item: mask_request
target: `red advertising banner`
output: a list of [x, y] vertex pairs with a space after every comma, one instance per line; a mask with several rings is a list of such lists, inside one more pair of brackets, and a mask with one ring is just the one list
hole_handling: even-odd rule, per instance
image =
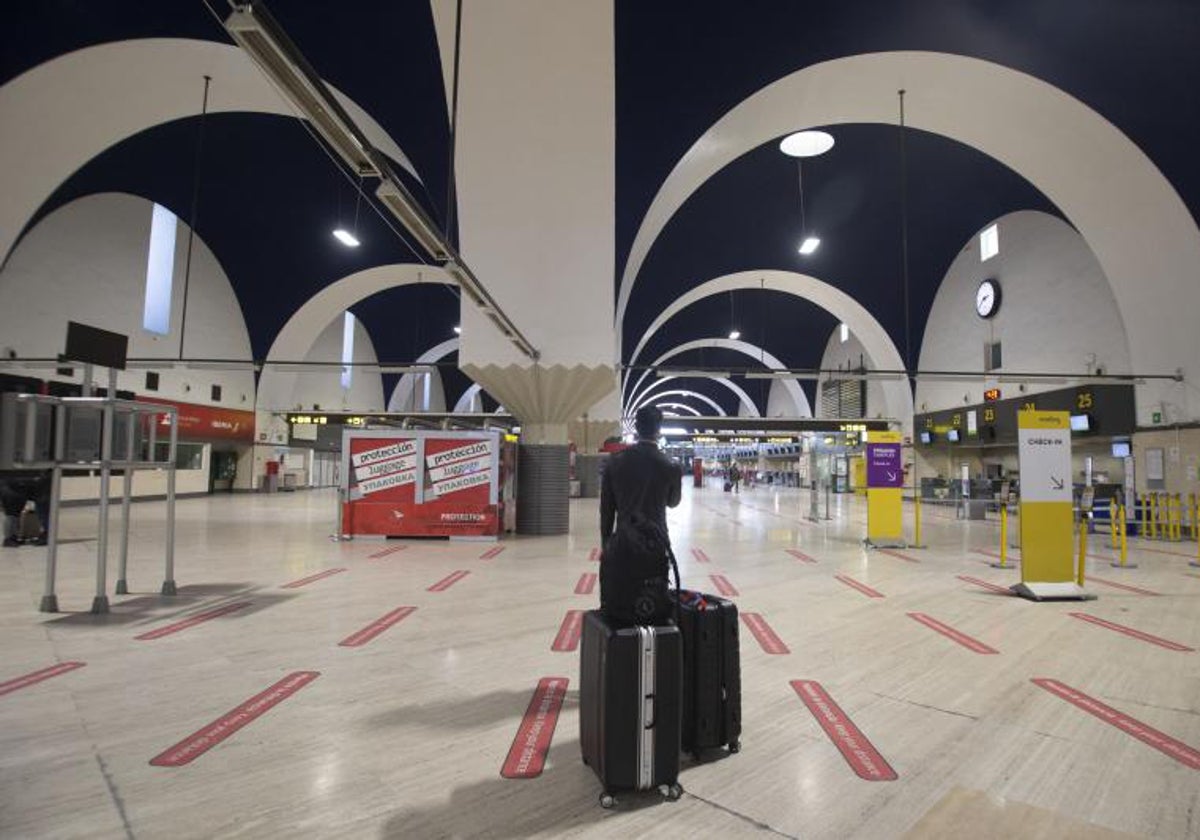
[[[180, 440], [197, 441], [230, 440], [252, 443], [254, 439], [255, 421], [254, 412], [183, 403], [161, 398], [138, 395], [138, 401], [170, 406], [178, 409], [178, 436]], [[168, 424], [165, 417], [159, 416], [159, 440], [166, 440]]]
[[342, 531], [347, 535], [408, 536], [497, 536], [500, 532], [496, 466], [499, 442], [495, 435], [414, 431], [383, 434], [352, 432], [348, 436], [349, 480], [347, 499], [343, 507]]

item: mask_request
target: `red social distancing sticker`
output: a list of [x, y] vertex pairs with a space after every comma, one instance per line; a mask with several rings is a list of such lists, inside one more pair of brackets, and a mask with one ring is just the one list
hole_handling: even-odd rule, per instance
[[416, 611], [417, 607], [413, 606], [402, 606], [393, 610], [351, 635], [339, 642], [339, 646], [348, 647], [358, 647], [366, 644]]
[[777, 655], [790, 653], [789, 649], [780, 639], [766, 621], [760, 614], [752, 612], [741, 613], [741, 618], [764, 651], [769, 654]]
[[196, 614], [184, 620], [162, 627], [151, 630], [134, 637], [137, 640], [153, 640], [182, 631], [249, 606], [251, 602], [238, 602]]
[[892, 781], [898, 778], [898, 774], [818, 682], [810, 680], [792, 680], [791, 685], [827, 735], [857, 775], [867, 781]]
[[83, 667], [87, 663], [75, 661], [69, 661], [52, 666], [0, 683], [0, 696], [7, 694]]
[[534, 692], [502, 768], [500, 776], [510, 779], [524, 779], [535, 778], [541, 774], [552, 739], [569, 680], [562, 677], [547, 677], [540, 680]]

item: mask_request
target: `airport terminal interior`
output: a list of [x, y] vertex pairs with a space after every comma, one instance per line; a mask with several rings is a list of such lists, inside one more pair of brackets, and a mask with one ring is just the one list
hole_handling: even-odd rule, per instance
[[[347, 4], [194, 0], [149, 4], [47, 0], [9, 9], [0, 38], [0, 484], [5, 513], [0, 568], [0, 838], [366, 837], [1200, 838], [1200, 110], [1200, 6], [1180, 0], [742, 2], [601, 0], [417, 0]], [[591, 697], [582, 688], [589, 611], [600, 608], [601, 494], [606, 467], [636, 443], [634, 415], [652, 405], [664, 416], [658, 444], [681, 488], [666, 518], [683, 588], [733, 602], [740, 673], [741, 731], [712, 748], [680, 751], [679, 789], [608, 790], [586, 758]], [[668, 737], [648, 688], [644, 732]]]

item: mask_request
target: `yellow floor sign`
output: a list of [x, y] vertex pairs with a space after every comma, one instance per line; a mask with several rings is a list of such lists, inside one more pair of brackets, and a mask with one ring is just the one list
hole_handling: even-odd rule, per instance
[[899, 432], [878, 431], [867, 433], [865, 466], [868, 506], [866, 544], [875, 547], [906, 547], [903, 531], [902, 512], [902, 498], [904, 479], [901, 444], [902, 436]]
[[1076, 583], [1074, 548], [1071, 441], [1068, 411], [1018, 411], [1020, 490], [1020, 534], [1022, 550], [1021, 566], [1022, 582], [1012, 588], [1015, 593], [1034, 600], [1063, 599], [1087, 599], [1093, 597]]

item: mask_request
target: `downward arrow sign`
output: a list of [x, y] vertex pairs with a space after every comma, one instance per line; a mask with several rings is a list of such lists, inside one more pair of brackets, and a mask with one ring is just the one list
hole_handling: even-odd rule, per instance
[[1054, 489], [1057, 490], [1062, 490], [1064, 487], [1064, 480], [1051, 476], [1050, 479]]
[[893, 472], [887, 472], [888, 480], [892, 482], [896, 481], [897, 477], [897, 474]]

